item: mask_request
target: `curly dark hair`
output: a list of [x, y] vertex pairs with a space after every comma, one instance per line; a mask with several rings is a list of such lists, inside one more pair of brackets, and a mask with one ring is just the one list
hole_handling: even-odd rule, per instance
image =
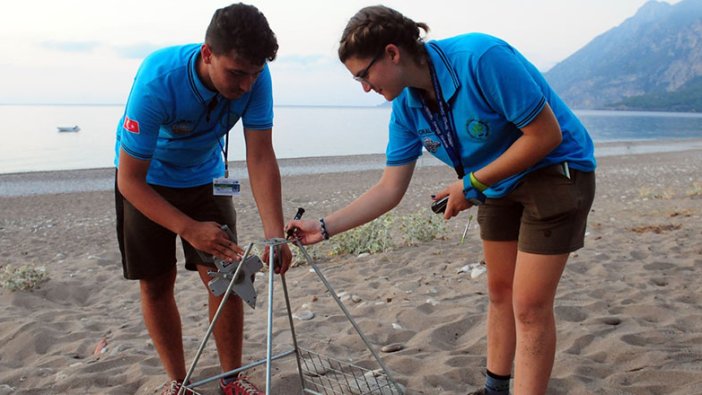
[[275, 34], [270, 28], [266, 18], [255, 6], [240, 3], [236, 3], [220, 9], [216, 10], [206, 31], [205, 41], [215, 55], [227, 54], [232, 51], [256, 65], [262, 65], [266, 60], [273, 61], [279, 48]]
[[351, 57], [374, 57], [389, 44], [394, 44], [407, 50], [418, 61], [423, 57], [424, 51], [423, 40], [420, 36], [420, 28], [427, 33], [430, 28], [424, 23], [414, 21], [406, 17], [399, 12], [386, 6], [378, 5], [363, 8], [350, 19], [341, 37], [338, 55], [342, 63]]

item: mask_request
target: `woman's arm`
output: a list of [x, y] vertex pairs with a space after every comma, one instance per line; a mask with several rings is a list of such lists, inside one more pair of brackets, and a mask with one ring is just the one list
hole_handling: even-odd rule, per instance
[[[381, 216], [399, 204], [409, 185], [415, 166], [415, 161], [401, 166], [389, 166], [385, 167], [383, 174], [378, 182], [359, 197], [343, 208], [325, 217], [326, 230], [330, 236], [340, 233], [361, 225]], [[313, 244], [323, 240], [321, 225], [318, 220], [298, 220], [288, 222], [287, 229], [297, 228], [295, 235], [305, 244]]]

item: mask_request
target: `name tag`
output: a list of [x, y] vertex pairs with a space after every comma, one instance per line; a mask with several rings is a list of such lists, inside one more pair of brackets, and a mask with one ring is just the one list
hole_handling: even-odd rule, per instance
[[218, 196], [240, 196], [240, 185], [239, 180], [227, 177], [221, 177], [213, 179], [213, 195]]

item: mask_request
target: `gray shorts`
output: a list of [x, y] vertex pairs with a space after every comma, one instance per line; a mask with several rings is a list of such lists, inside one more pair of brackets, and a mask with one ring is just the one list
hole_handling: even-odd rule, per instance
[[[176, 234], [149, 219], [130, 204], [120, 193], [115, 182], [115, 199], [117, 235], [122, 258], [123, 274], [126, 279], [144, 279], [158, 276], [171, 270], [176, 263]], [[174, 206], [197, 221], [214, 221], [221, 225], [227, 224], [236, 237], [236, 215], [231, 196], [213, 196], [211, 183], [206, 185], [188, 188], [173, 188], [151, 185], [152, 188]], [[181, 240], [185, 258], [185, 267], [189, 270], [196, 270], [196, 265], [203, 264], [203, 260], [192, 246], [187, 241]]]
[[489, 241], [518, 241], [518, 247], [520, 251], [538, 254], [554, 255], [572, 252], [583, 247], [587, 219], [595, 194], [595, 172], [581, 172], [571, 169], [569, 179], [563, 174], [561, 165], [554, 165], [528, 174], [521, 180], [516, 188], [505, 197], [497, 199], [489, 199], [478, 208], [478, 221], [480, 225], [481, 239]]

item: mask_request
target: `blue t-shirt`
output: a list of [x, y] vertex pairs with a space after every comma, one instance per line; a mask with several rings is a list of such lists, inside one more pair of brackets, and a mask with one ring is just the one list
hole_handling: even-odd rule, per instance
[[[485, 193], [488, 197], [495, 198], [507, 195], [523, 176], [534, 170], [565, 161], [575, 170], [593, 171], [596, 166], [593, 143], [584, 126], [552, 89], [538, 70], [516, 50], [500, 39], [484, 34], [472, 33], [438, 41], [430, 41], [425, 45], [436, 73], [444, 101], [449, 104], [461, 149], [461, 161], [466, 174], [486, 166], [507, 150], [522, 134], [520, 129], [532, 122], [548, 102], [559, 123], [563, 137], [561, 144], [531, 168], [493, 184]], [[453, 163], [425, 115], [419, 91], [413, 88], [406, 88], [393, 102], [386, 155], [388, 166], [400, 165], [415, 161], [422, 153], [422, 147], [453, 168]]]
[[271, 76], [266, 64], [250, 90], [238, 99], [230, 101], [207, 88], [197, 75], [196, 66], [202, 44], [191, 44], [161, 49], [148, 56], [143, 62], [136, 75], [124, 113], [117, 127], [114, 164], [118, 166], [120, 148], [134, 158], [151, 161], [147, 174], [147, 182], [151, 184], [180, 188], [209, 184], [213, 178], [222, 176], [224, 172], [223, 154], [225, 135], [241, 117], [244, 128], [254, 130], [271, 130], [273, 123], [273, 106]]

